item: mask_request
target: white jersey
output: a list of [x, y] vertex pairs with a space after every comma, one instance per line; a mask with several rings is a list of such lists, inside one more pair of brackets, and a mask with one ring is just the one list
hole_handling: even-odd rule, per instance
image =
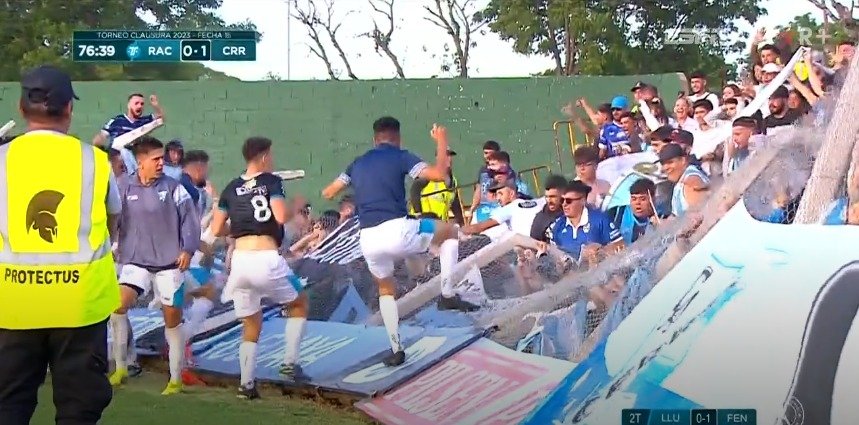
[[530, 236], [531, 226], [536, 216], [546, 204], [545, 198], [539, 198], [532, 200], [517, 199], [505, 206], [496, 209], [491, 213], [490, 218], [498, 223], [499, 225], [482, 232], [493, 240], [510, 231], [521, 234], [526, 236]]

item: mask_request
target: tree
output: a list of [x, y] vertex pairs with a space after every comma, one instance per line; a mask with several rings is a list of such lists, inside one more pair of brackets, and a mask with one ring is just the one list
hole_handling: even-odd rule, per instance
[[395, 27], [394, 6], [395, 0], [368, 0], [368, 2], [375, 13], [384, 18], [386, 22], [386, 30], [381, 30], [378, 22], [374, 17], [373, 22], [373, 30], [363, 35], [372, 39], [374, 43], [376, 53], [380, 55], [383, 54], [389, 58], [395, 68], [396, 76], [400, 78], [405, 78], [404, 72], [398, 57], [393, 51], [390, 44]]
[[[0, 35], [0, 78], [7, 81], [20, 79], [21, 70], [43, 64], [51, 64], [67, 70], [75, 80], [138, 80], [145, 79], [170, 80], [226, 79], [230, 77], [194, 63], [156, 64], [120, 64], [76, 63], [72, 61], [72, 34], [75, 29], [86, 28], [101, 28], [146, 30], [151, 29], [169, 30], [174, 29], [235, 29], [256, 30], [251, 23], [226, 24], [216, 13], [221, 4], [222, 0], [201, 0], [190, 2], [183, 0], [137, 0], [133, 2], [122, 0], [79, 0], [72, 2], [57, 0], [17, 0], [6, 2], [6, 7], [0, 9], [0, 25], [5, 29]], [[141, 19], [138, 14], [145, 14], [153, 18], [151, 24]]]
[[[734, 22], [739, 19], [753, 21], [765, 11], [758, 6], [758, 0], [749, 0], [706, 2], [678, 2], [671, 0], [492, 0], [482, 14], [491, 30], [505, 40], [512, 41], [516, 51], [523, 54], [549, 56], [555, 61], [554, 74], [559, 75], [592, 74], [605, 75], [652, 73], [701, 70], [712, 75], [721, 74], [726, 70], [725, 57], [744, 48], [745, 35], [740, 34], [740, 40], [730, 37], [739, 32]], [[672, 45], [666, 42], [665, 34], [682, 30], [710, 31], [720, 34], [711, 43], [691, 45]]]
[[814, 6], [821, 10], [825, 15], [827, 21], [832, 21], [840, 27], [854, 35], [859, 28], [859, 24], [854, 16], [854, 12], [859, 8], [855, 1], [852, 1], [849, 7], [838, 1], [832, 0], [807, 0]]
[[[323, 61], [331, 78], [338, 79], [330, 58], [326, 50], [322, 35], [327, 36], [328, 40], [339, 56], [346, 70], [347, 75], [354, 80], [359, 80], [353, 71], [349, 60], [338, 39], [337, 34], [343, 24], [334, 21], [334, 3], [330, 0], [322, 0], [324, 11], [320, 10], [315, 0], [307, 0], [307, 7], [303, 9], [299, 6], [297, 0], [291, 0], [295, 11], [292, 15], [304, 25], [313, 43], [310, 47], [311, 52]], [[347, 16], [353, 12], [349, 11]]]
[[277, 73], [273, 71], [268, 71], [263, 79], [265, 81], [276, 81], [278, 82], [283, 80], [281, 76]]
[[452, 40], [454, 48], [454, 63], [459, 77], [468, 78], [468, 64], [471, 50], [476, 44], [471, 37], [487, 23], [480, 13], [471, 11], [474, 6], [472, 0], [433, 0], [432, 5], [425, 5], [424, 10], [429, 14], [425, 19], [445, 31]]

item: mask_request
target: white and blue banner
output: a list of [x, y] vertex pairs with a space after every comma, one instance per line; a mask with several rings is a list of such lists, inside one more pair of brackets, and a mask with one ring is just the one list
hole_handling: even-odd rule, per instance
[[[343, 393], [367, 396], [386, 391], [420, 373], [481, 337], [483, 333], [471, 328], [427, 329], [409, 326], [400, 326], [400, 337], [405, 347], [406, 362], [396, 368], [382, 365], [382, 359], [390, 353], [390, 345], [384, 328], [329, 322], [309, 321], [302, 341], [299, 361], [304, 371], [311, 379], [309, 386]], [[195, 343], [193, 349], [198, 372], [239, 376], [238, 352], [241, 329], [237, 328]], [[284, 358], [285, 318], [274, 316], [265, 319], [258, 345], [256, 376], [263, 382], [283, 382], [283, 377], [279, 375], [279, 368]]]
[[850, 249], [859, 238], [857, 226], [787, 225], [756, 222], [741, 203], [733, 208], [683, 260], [665, 277], [616, 329], [585, 361], [579, 364], [523, 423], [528, 424], [599, 424], [620, 423], [621, 409], [756, 409], [758, 424], [855, 424], [859, 409], [854, 399], [859, 387], [859, 336], [851, 331], [859, 306], [859, 251]]

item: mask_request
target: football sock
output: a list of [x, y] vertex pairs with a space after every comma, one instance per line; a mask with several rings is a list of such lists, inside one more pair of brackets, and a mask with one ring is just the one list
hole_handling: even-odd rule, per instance
[[285, 348], [285, 364], [294, 364], [298, 362], [300, 354], [300, 346], [307, 319], [303, 317], [288, 317], [286, 321], [285, 330], [286, 347]]
[[457, 262], [459, 253], [458, 250], [459, 241], [455, 239], [447, 239], [439, 247], [440, 274], [441, 278], [441, 293], [444, 298], [449, 298], [454, 296], [454, 285], [452, 279], [453, 269]]
[[255, 377], [255, 367], [256, 359], [257, 343], [253, 342], [244, 341], [240, 344], [239, 351], [240, 375], [240, 384], [244, 386], [250, 386], [254, 383]]
[[182, 326], [181, 324], [173, 328], [165, 328], [165, 335], [168, 345], [168, 356], [171, 381], [180, 381], [185, 348], [185, 341]]
[[126, 314], [121, 314], [113, 313], [110, 317], [110, 322], [112, 330], [112, 347], [116, 370], [127, 369], [127, 350], [129, 334], [129, 328], [127, 316]]
[[390, 342], [393, 352], [397, 352], [402, 350], [398, 333], [399, 319], [398, 309], [395, 298], [390, 295], [383, 295], [379, 297], [379, 308]]

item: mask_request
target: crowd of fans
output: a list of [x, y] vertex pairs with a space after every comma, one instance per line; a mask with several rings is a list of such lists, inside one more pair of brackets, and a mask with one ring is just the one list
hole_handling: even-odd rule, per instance
[[[587, 99], [581, 98], [562, 109], [590, 141], [574, 151], [576, 175], [573, 180], [554, 174], [546, 180], [543, 197], [535, 199], [517, 188], [515, 173], [506, 176], [502, 171], [509, 170], [509, 155], [496, 155], [498, 144], [490, 141], [484, 147], [485, 165], [482, 169], [472, 205], [472, 224], [463, 228], [465, 233], [483, 233], [493, 237], [492, 229], [499, 227], [529, 236], [541, 242], [540, 250], [518, 249], [517, 273], [523, 293], [533, 292], [573, 267], [591, 267], [610, 254], [634, 242], [649, 230], [698, 208], [725, 177], [739, 168], [772, 135], [806, 122], [819, 122], [825, 112], [821, 99], [833, 93], [833, 88], [843, 82], [848, 64], [855, 53], [855, 42], [846, 39], [834, 45], [830, 61], [823, 53], [806, 50], [786, 79], [778, 77], [794, 52], [782, 52], [775, 44], [763, 42], [761, 31], [754, 38], [753, 72], [744, 81], [727, 84], [717, 93], [703, 73], [695, 71], [688, 76], [690, 90], [666, 98], [654, 85], [641, 80], [630, 88], [630, 96], [619, 95], [594, 108]], [[613, 181], [598, 179], [597, 169], [600, 162], [621, 156], [648, 152], [658, 166], [628, 186], [629, 203], [607, 207]], [[771, 214], [760, 219], [772, 222], [789, 223], [798, 199], [782, 193], [774, 199]], [[591, 290], [591, 300], [606, 305], [621, 287], [616, 282]], [[772, 94], [753, 111], [744, 109], [766, 90]], [[551, 246], [565, 254], [562, 258], [543, 256]], [[841, 217], [850, 222], [850, 212], [858, 209], [844, 209]]]

